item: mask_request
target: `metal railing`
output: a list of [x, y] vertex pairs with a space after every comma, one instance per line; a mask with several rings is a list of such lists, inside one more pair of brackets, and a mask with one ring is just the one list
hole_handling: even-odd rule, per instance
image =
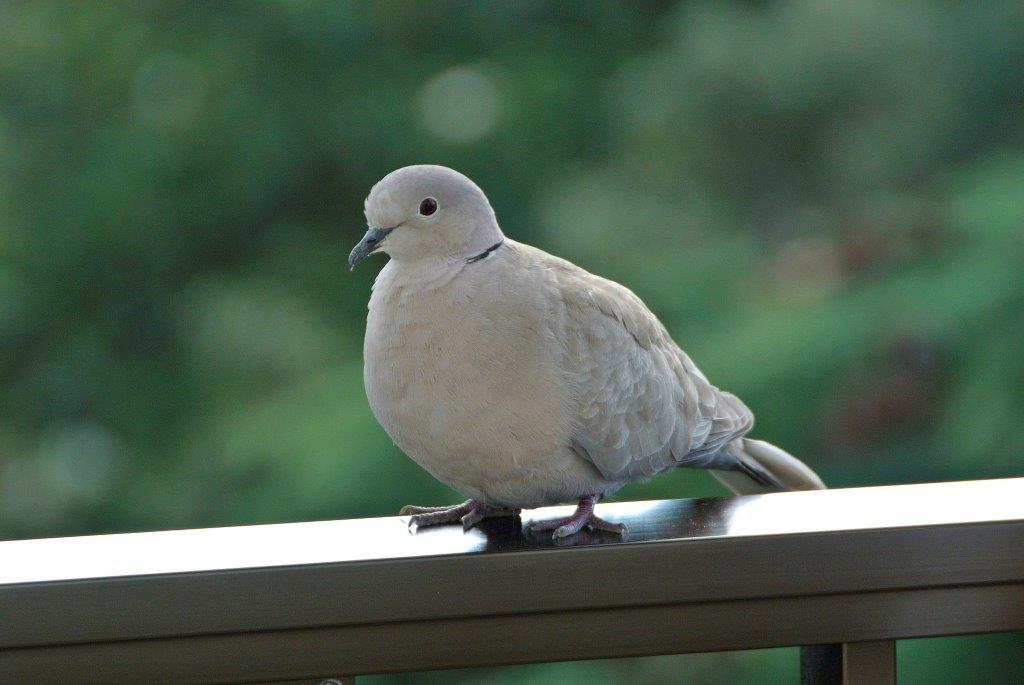
[[[630, 537], [584, 533], [558, 545], [547, 535], [531, 535], [517, 519], [493, 519], [467, 534], [456, 526], [412, 533], [398, 517], [0, 542], [0, 682], [223, 683], [337, 679], [339, 683], [359, 674], [801, 645], [804, 682], [882, 683], [895, 680], [894, 639], [1024, 629], [1024, 482], [1023, 478], [776, 494], [753, 497], [602, 504], [600, 515], [629, 524]], [[560, 510], [527, 511], [528, 517], [548, 517]]]

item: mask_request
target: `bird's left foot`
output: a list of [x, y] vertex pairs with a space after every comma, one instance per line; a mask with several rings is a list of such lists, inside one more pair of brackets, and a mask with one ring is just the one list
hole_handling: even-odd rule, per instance
[[622, 535], [626, 535], [628, 530], [625, 524], [609, 522], [597, 516], [594, 512], [597, 496], [589, 495], [582, 498], [577, 508], [573, 515], [568, 517], [532, 523], [529, 528], [534, 531], [540, 531], [553, 530], [553, 539], [559, 539], [574, 535], [585, 527], [589, 527], [595, 530], [612, 532]]
[[448, 507], [424, 507], [409, 505], [403, 507], [399, 512], [399, 516], [409, 516], [408, 527], [414, 531], [420, 527], [448, 524], [461, 522], [465, 531], [469, 530], [486, 517], [514, 516], [518, 514], [518, 510], [504, 509], [490, 506], [476, 500], [471, 499], [461, 504]]

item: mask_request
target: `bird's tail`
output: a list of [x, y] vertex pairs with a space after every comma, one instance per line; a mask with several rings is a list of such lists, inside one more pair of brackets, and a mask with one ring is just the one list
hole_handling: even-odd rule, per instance
[[805, 464], [785, 451], [767, 442], [745, 438], [738, 438], [727, 445], [722, 449], [736, 458], [736, 467], [731, 470], [711, 470], [712, 475], [737, 495], [743, 495], [782, 491], [827, 489], [820, 477]]

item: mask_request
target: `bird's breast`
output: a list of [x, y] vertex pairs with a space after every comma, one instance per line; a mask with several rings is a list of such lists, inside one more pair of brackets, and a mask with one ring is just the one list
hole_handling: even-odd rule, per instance
[[560, 371], [554, 338], [544, 317], [531, 314], [544, 308], [521, 306], [523, 297], [531, 297], [529, 292], [508, 293], [484, 284], [465, 284], [460, 288], [447, 287], [429, 291], [399, 288], [375, 290], [370, 309], [364, 353], [364, 375], [369, 402], [378, 420], [399, 447], [436, 477], [463, 492], [479, 490], [485, 481], [543, 467], [543, 460], [568, 442], [571, 425], [566, 385]]

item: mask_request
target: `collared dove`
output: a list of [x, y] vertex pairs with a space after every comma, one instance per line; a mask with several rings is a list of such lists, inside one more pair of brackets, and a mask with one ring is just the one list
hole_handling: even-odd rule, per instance
[[543, 251], [505, 237], [486, 196], [468, 177], [442, 166], [421, 165], [397, 169], [373, 186], [364, 204], [369, 230], [348, 258], [351, 269], [373, 252], [384, 251], [391, 258], [377, 276], [370, 299], [364, 350], [366, 394], [374, 414], [396, 445], [436, 478], [470, 499], [452, 507], [404, 507], [413, 527], [461, 521], [467, 530], [486, 516], [515, 514], [522, 509], [573, 501], [580, 503], [573, 516], [533, 525], [563, 538], [584, 528], [624, 532], [622, 526], [605, 521], [594, 514], [594, 503], [630, 483], [676, 467], [707, 469], [737, 494], [825, 488], [818, 476], [803, 463], [774, 445], [744, 437], [753, 425], [753, 414], [738, 398], [711, 385], [645, 304], [630, 290]]

